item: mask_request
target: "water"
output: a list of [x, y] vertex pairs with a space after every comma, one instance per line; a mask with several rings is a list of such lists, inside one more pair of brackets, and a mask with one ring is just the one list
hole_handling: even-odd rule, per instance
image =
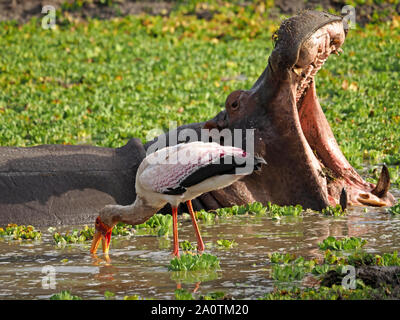
[[[0, 240], [0, 299], [47, 299], [55, 293], [66, 290], [85, 299], [103, 299], [106, 291], [113, 292], [118, 300], [128, 295], [138, 295], [143, 298], [175, 299], [174, 292], [178, 285], [185, 289], [203, 294], [222, 290], [236, 299], [257, 299], [273, 289], [274, 281], [270, 277], [266, 254], [277, 251], [294, 253], [309, 258], [322, 256], [317, 244], [327, 237], [357, 236], [367, 239], [366, 251], [380, 254], [400, 249], [400, 219], [387, 214], [384, 208], [368, 208], [368, 213], [362, 208], [354, 208], [348, 216], [340, 218], [325, 217], [312, 215], [299, 218], [288, 217], [276, 222], [266, 217], [238, 217], [209, 224], [200, 223], [200, 227], [206, 246], [206, 252], [216, 255], [220, 259], [221, 271], [199, 274], [182, 274], [168, 271], [167, 267], [171, 258], [172, 244], [171, 238], [149, 236], [113, 237], [110, 252], [111, 261], [107, 262], [101, 253], [96, 259], [89, 254], [90, 243], [71, 245], [61, 249], [56, 247], [49, 232], [42, 230], [43, 234], [42, 240], [37, 242], [23, 242]], [[190, 220], [180, 220], [179, 233], [180, 240], [196, 241]], [[55, 269], [55, 289], [41, 287], [47, 265]], [[216, 244], [217, 239], [235, 240], [239, 245], [231, 249], [219, 249]], [[74, 227], [63, 227], [57, 231], [65, 231]], [[396, 198], [400, 197], [400, 191], [395, 191]]]

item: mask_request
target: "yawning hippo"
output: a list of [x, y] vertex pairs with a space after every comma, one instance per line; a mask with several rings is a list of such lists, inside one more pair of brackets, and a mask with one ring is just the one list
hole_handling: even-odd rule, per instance
[[317, 72], [331, 54], [339, 54], [347, 33], [346, 25], [341, 17], [321, 12], [308, 11], [284, 21], [275, 35], [275, 47], [268, 61], [267, 67], [251, 89], [234, 91], [227, 98], [224, 111], [205, 124], [205, 128], [229, 129], [240, 128], [255, 128], [255, 151], [266, 159], [268, 164], [259, 175], [255, 174], [223, 190], [212, 192], [212, 199], [208, 196], [203, 200], [206, 208], [216, 204], [224, 206], [255, 201], [265, 202], [269, 200], [280, 205], [300, 204], [307, 208], [319, 210], [329, 205], [341, 204], [380, 206], [392, 205], [395, 199], [389, 192], [390, 180], [387, 168], [383, 167], [381, 175], [376, 186], [363, 180], [342, 154], [317, 98], [314, 79]]
[[[284, 21], [275, 35], [275, 47], [268, 61], [267, 67], [250, 90], [233, 91], [226, 100], [225, 110], [209, 121], [182, 126], [176, 129], [177, 133], [190, 128], [200, 135], [201, 129], [221, 130], [254, 129], [254, 151], [265, 159], [268, 165], [259, 173], [255, 173], [225, 189], [203, 195], [193, 203], [195, 208], [214, 209], [219, 207], [258, 201], [265, 203], [269, 201], [282, 205], [300, 204], [304, 207], [319, 210], [329, 205], [341, 204], [381, 206], [392, 205], [395, 199], [388, 191], [390, 184], [388, 169], [384, 167], [377, 185], [365, 182], [348, 162], [341, 152], [317, 99], [314, 80], [316, 74], [331, 53], [339, 53], [347, 32], [341, 17], [321, 12], [307, 11]], [[108, 204], [114, 203], [125, 204], [132, 203], [135, 197], [134, 188], [135, 173], [140, 162], [155, 144], [163, 140], [169, 145], [180, 141], [168, 141], [168, 133], [143, 146], [138, 140], [132, 140], [124, 148], [114, 149], [85, 146], [43, 146], [31, 148], [0, 147], [0, 225], [12, 222], [39, 225], [83, 223], [92, 223], [99, 209]], [[240, 138], [246, 141], [247, 135]]]

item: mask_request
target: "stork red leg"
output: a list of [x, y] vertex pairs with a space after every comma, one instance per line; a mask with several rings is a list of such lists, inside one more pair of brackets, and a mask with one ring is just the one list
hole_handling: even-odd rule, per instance
[[173, 244], [174, 248], [173, 253], [174, 256], [179, 257], [179, 247], [178, 234], [177, 215], [177, 209], [176, 207], [172, 207], [173, 226]]
[[191, 200], [190, 200], [186, 202], [190, 215], [191, 215], [192, 223], [196, 233], [198, 247], [197, 247], [199, 252], [203, 252], [205, 248], [200, 232], [198, 226], [196, 219], [196, 216], [193, 209], [192, 205]]

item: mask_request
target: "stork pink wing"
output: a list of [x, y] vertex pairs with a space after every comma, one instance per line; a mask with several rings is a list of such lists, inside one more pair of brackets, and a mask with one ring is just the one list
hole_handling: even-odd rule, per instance
[[178, 189], [182, 181], [201, 168], [216, 162], [220, 159], [228, 156], [245, 158], [248, 155], [242, 149], [229, 146], [222, 146], [216, 143], [192, 142], [164, 148], [150, 155], [145, 160], [149, 164], [139, 177], [141, 185], [148, 190], [160, 193], [166, 193], [170, 190]]

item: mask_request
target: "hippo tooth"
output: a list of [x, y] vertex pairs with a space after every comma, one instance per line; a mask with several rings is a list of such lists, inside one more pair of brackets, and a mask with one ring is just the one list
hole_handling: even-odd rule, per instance
[[303, 68], [293, 68], [293, 71], [299, 76], [300, 76], [303, 70]]
[[340, 199], [340, 205], [343, 211], [347, 208], [348, 202], [348, 200], [346, 188], [343, 188], [341, 192]]
[[390, 175], [387, 167], [385, 164], [382, 168], [382, 170], [376, 186], [371, 192], [373, 194], [380, 198], [384, 197], [387, 194], [390, 187]]

